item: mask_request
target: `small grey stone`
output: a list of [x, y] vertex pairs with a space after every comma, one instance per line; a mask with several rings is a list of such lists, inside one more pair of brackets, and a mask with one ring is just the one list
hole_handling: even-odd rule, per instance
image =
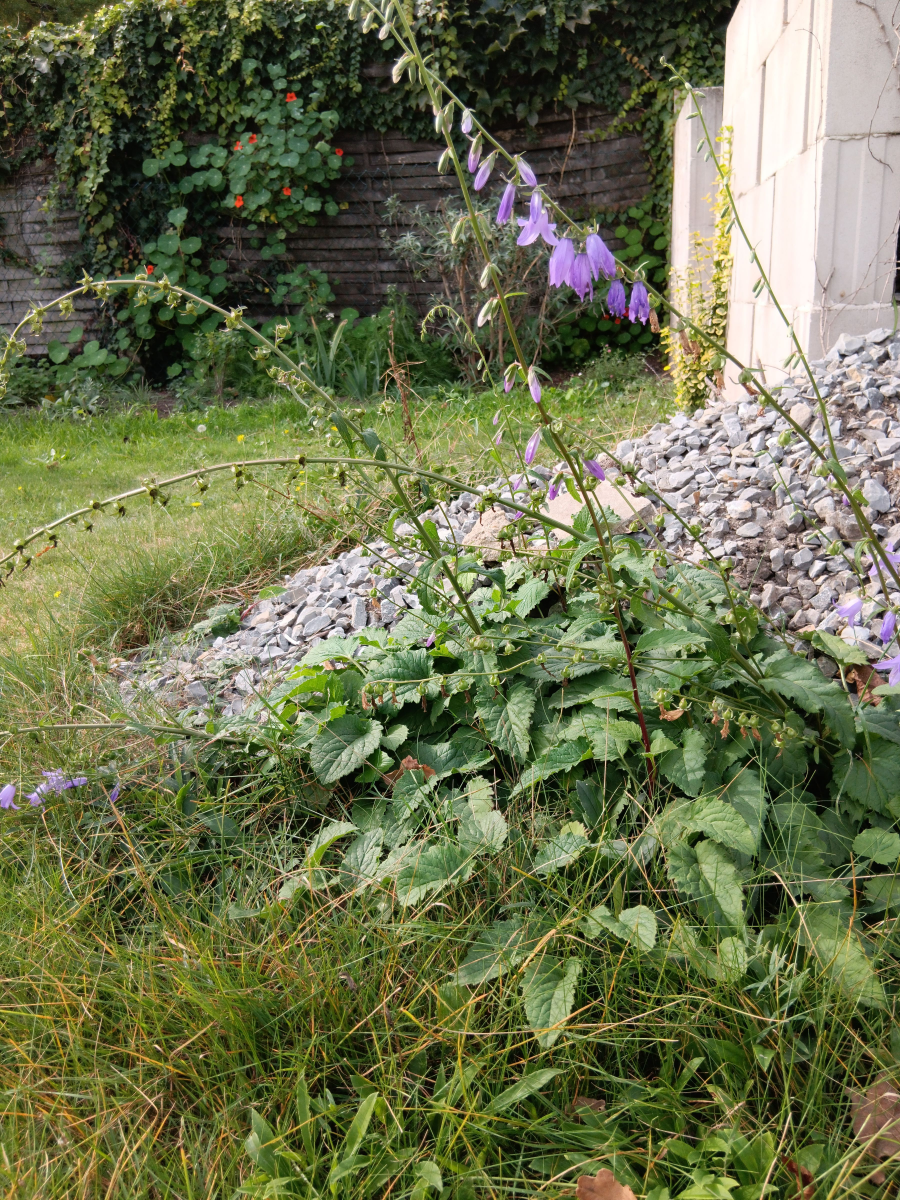
[[808, 429], [813, 420], [814, 414], [812, 409], [806, 404], [801, 402], [793, 405], [790, 410], [790, 417], [800, 428], [804, 430]]
[[833, 348], [840, 356], [846, 358], [861, 351], [865, 345], [865, 339], [862, 337], [851, 335], [845, 333], [839, 337]]
[[332, 623], [332, 618], [322, 613], [304, 624], [304, 634], [308, 637], [312, 637], [330, 627]]
[[817, 611], [823, 612], [831, 608], [833, 602], [836, 597], [835, 591], [829, 584], [825, 584], [820, 589], [816, 596], [811, 599], [810, 606]]
[[751, 539], [759, 537], [763, 534], [763, 527], [751, 520], [739, 526], [736, 531], [737, 535], [746, 539]]
[[846, 510], [836, 509], [833, 515], [833, 521], [844, 541], [855, 542], [859, 541], [862, 536], [856, 517], [851, 512]]
[[885, 395], [877, 388], [871, 387], [865, 390], [865, 397], [868, 402], [868, 407], [873, 410], [879, 410], [883, 408], [885, 400]]
[[383, 622], [389, 622], [394, 620], [397, 611], [396, 606], [392, 601], [385, 599], [381, 601], [381, 618]]
[[233, 686], [241, 693], [245, 695], [251, 694], [254, 690], [255, 673], [249, 669], [243, 669], [237, 673], [233, 681]]
[[297, 626], [305, 629], [308, 624], [322, 615], [323, 609], [318, 606], [308, 606], [299, 613], [297, 621]]
[[890, 495], [884, 487], [874, 479], [870, 478], [863, 483], [861, 490], [869, 506], [877, 513], [885, 513], [889, 511], [892, 505]]
[[726, 504], [726, 511], [730, 518], [740, 520], [750, 518], [753, 514], [753, 505], [749, 502], [745, 500], [736, 500]]
[[813, 581], [826, 573], [828, 569], [827, 562], [820, 560], [816, 560], [811, 565], [809, 569], [809, 578]]
[[797, 596], [789, 595], [784, 597], [781, 603], [781, 607], [785, 614], [789, 616], [793, 616], [801, 610], [803, 606], [801, 601]]
[[361, 629], [365, 627], [367, 623], [367, 607], [365, 601], [361, 596], [351, 601], [351, 625], [354, 630]]
[[830, 679], [834, 678], [838, 673], [838, 667], [832, 660], [823, 656], [815, 658], [816, 664], [825, 678]]
[[770, 564], [773, 571], [778, 572], [783, 568], [785, 560], [785, 553], [783, 547], [778, 546], [770, 550], [769, 554]]
[[200, 681], [193, 681], [185, 686], [185, 695], [196, 704], [203, 705], [207, 704], [209, 700], [209, 694], [206, 687]]
[[791, 564], [795, 569], [801, 570], [808, 567], [812, 563], [814, 556], [812, 551], [808, 548], [804, 547], [797, 551], [793, 556]]
[[879, 345], [892, 336], [892, 330], [882, 327], [870, 331], [866, 336], [866, 342], [870, 345]]

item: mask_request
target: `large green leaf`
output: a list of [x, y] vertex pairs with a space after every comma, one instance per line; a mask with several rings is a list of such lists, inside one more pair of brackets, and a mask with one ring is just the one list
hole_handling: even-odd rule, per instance
[[704, 786], [706, 775], [705, 769], [709, 748], [705, 738], [699, 730], [688, 728], [683, 731], [681, 740], [682, 744], [681, 748], [667, 751], [659, 760], [659, 770], [689, 796], [697, 796]]
[[440, 694], [440, 682], [435, 678], [433, 660], [426, 649], [411, 649], [394, 652], [370, 668], [369, 679], [378, 683], [394, 696], [399, 705], [411, 702], [419, 702], [423, 696], [433, 699]]
[[352, 714], [348, 714], [329, 722], [320, 732], [310, 747], [310, 760], [313, 770], [323, 784], [331, 784], [362, 765], [371, 754], [378, 748], [383, 729], [380, 723]]
[[693, 802], [684, 814], [684, 826], [687, 832], [703, 832], [710, 838], [731, 849], [753, 856], [758, 847], [757, 839], [742, 815], [731, 805], [716, 797], [704, 796]]
[[643, 905], [638, 905], [622, 910], [617, 919], [604, 904], [595, 907], [581, 922], [581, 926], [586, 936], [592, 938], [598, 937], [602, 929], [610, 932], [624, 941], [646, 950], [651, 950], [655, 946], [658, 927], [657, 919], [652, 910]]
[[546, 875], [561, 869], [575, 861], [589, 844], [583, 824], [577, 822], [570, 822], [563, 825], [557, 834], [542, 847], [534, 861], [534, 872], [538, 875]]
[[569, 770], [589, 754], [590, 746], [586, 738], [580, 737], [573, 742], [568, 742], [552, 747], [531, 767], [525, 771], [519, 781], [510, 792], [511, 797], [515, 796], [531, 787], [536, 783], [561, 771]]
[[458, 984], [476, 986], [498, 977], [515, 966], [533, 952], [542, 940], [554, 927], [551, 921], [544, 919], [533, 920], [525, 923], [519, 917], [508, 920], [499, 920], [479, 933], [453, 977]]
[[765, 661], [765, 675], [760, 681], [760, 686], [795, 702], [805, 711], [811, 713], [823, 713], [828, 725], [839, 742], [848, 749], [854, 745], [856, 734], [852, 708], [847, 695], [839, 685], [825, 678], [816, 665], [797, 655], [787, 654], [774, 657]]
[[501, 850], [506, 840], [508, 832], [507, 822], [502, 814], [494, 807], [490, 795], [479, 794], [470, 787], [470, 799], [463, 806], [460, 819], [459, 838], [461, 846], [471, 853], [494, 852]]
[[454, 732], [452, 741], [437, 744], [424, 741], [417, 742], [413, 753], [419, 762], [435, 771], [435, 780], [438, 781], [455, 772], [464, 772], [477, 770], [491, 762], [493, 757], [483, 737], [474, 731], [463, 728]]
[[417, 904], [430, 895], [453, 883], [463, 882], [470, 875], [473, 868], [473, 860], [465, 849], [446, 842], [434, 844], [425, 844], [425, 848], [412, 860], [407, 860], [396, 875], [397, 899], [402, 906], [409, 906]]
[[721, 798], [733, 807], [743, 818], [751, 832], [754, 842], [754, 852], [758, 850], [768, 807], [761, 773], [754, 768], [742, 767], [721, 793]]
[[888, 814], [890, 801], [900, 794], [900, 746], [877, 737], [870, 736], [863, 756], [858, 756], [843, 752], [836, 756], [833, 767], [832, 790], [845, 794], [869, 810], [884, 814]]
[[535, 691], [526, 684], [520, 682], [511, 687], [506, 695], [499, 691], [493, 695], [489, 689], [479, 689], [476, 709], [489, 737], [497, 746], [520, 762], [526, 761], [530, 747], [529, 729], [536, 700]]
[[510, 599], [510, 606], [519, 617], [527, 617], [532, 611], [550, 592], [550, 585], [539, 578], [533, 578], [521, 586]]
[[877, 828], [867, 828], [857, 835], [853, 843], [853, 851], [857, 856], [871, 860], [881, 865], [893, 865], [900, 856], [900, 836], [896, 831]]
[[700, 877], [730, 926], [736, 929], [742, 929], [744, 925], [744, 898], [742, 881], [731, 857], [717, 842], [706, 840], [699, 842], [694, 848], [698, 864]]
[[523, 999], [527, 1018], [540, 1046], [546, 1050], [554, 1044], [562, 1032], [561, 1025], [570, 1015], [574, 1001], [575, 987], [581, 965], [577, 958], [569, 958], [564, 966], [551, 956], [543, 955], [525, 969], [522, 982]]
[[584, 737], [590, 739], [594, 760], [604, 762], [625, 756], [632, 743], [641, 742], [642, 736], [640, 728], [636, 722], [613, 717], [593, 705], [576, 711], [562, 735], [568, 740]]
[[341, 886], [348, 890], [364, 889], [377, 882], [379, 861], [384, 838], [382, 829], [373, 829], [356, 839], [348, 849], [344, 857], [339, 874]]
[[816, 958], [824, 971], [852, 999], [865, 1006], [884, 1007], [885, 997], [883, 988], [857, 934], [849, 928], [840, 912], [831, 904], [807, 903], [800, 906], [798, 913], [800, 925], [799, 940]]

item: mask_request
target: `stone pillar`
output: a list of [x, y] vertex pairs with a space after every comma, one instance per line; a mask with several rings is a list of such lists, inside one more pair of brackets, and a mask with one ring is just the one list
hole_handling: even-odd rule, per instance
[[[699, 108], [714, 139], [722, 126], [724, 88], [709, 87], [684, 100], [675, 124], [674, 132], [671, 255], [671, 265], [675, 279], [683, 279], [696, 261], [694, 250], [696, 234], [707, 241], [714, 236], [714, 220], [711, 206], [718, 184], [718, 175], [712, 159], [707, 157], [703, 148], [697, 149], [702, 137], [702, 127], [698, 119], [689, 115]], [[700, 262], [700, 275], [707, 276], [709, 267], [708, 262]]]
[[[861, 334], [883, 325], [892, 328], [900, 203], [900, 74], [895, 59], [900, 41], [900, 17], [895, 0], [741, 0], [727, 29], [724, 122], [733, 127], [733, 186], [741, 218], [779, 300], [811, 358], [820, 359], [842, 334]], [[770, 382], [780, 379], [790, 338], [773, 302], [752, 292], [760, 272], [736, 229], [728, 334], [728, 346], [744, 363], [763, 366]], [[726, 374], [731, 396], [742, 393], [732, 368]]]

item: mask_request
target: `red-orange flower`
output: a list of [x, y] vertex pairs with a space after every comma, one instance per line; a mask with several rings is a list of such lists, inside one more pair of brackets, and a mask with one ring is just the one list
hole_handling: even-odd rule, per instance
[[155, 269], [154, 265], [151, 264], [146, 266], [146, 273], [151, 276]]
[[248, 140], [250, 144], [256, 144], [258, 139], [256, 134], [251, 134]]
[[235, 207], [238, 208], [242, 207], [244, 204], [244, 200], [242, 195], [238, 195], [235, 199]]
[[334, 152], [339, 157], [343, 156], [344, 152], [342, 149], [335, 149]]
[[234, 150], [238, 151], [242, 149], [242, 144], [239, 140], [235, 143]]
[[290, 103], [297, 99], [295, 92], [288, 92], [286, 96], [286, 102]]
[[284, 186], [282, 191], [285, 196], [290, 196], [292, 193], [292, 189], [288, 186]]

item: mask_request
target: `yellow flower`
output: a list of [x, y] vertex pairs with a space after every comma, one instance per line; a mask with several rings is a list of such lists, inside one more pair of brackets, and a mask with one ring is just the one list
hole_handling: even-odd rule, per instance
[[244, 441], [246, 436], [242, 434], [238, 434], [240, 435], [237, 435], [237, 441], [240, 443]]
[[203, 501], [196, 501], [191, 503], [191, 507], [197, 508], [198, 507], [202, 506]]
[[61, 590], [59, 590], [54, 593], [54, 598], [58, 598], [62, 595]]

